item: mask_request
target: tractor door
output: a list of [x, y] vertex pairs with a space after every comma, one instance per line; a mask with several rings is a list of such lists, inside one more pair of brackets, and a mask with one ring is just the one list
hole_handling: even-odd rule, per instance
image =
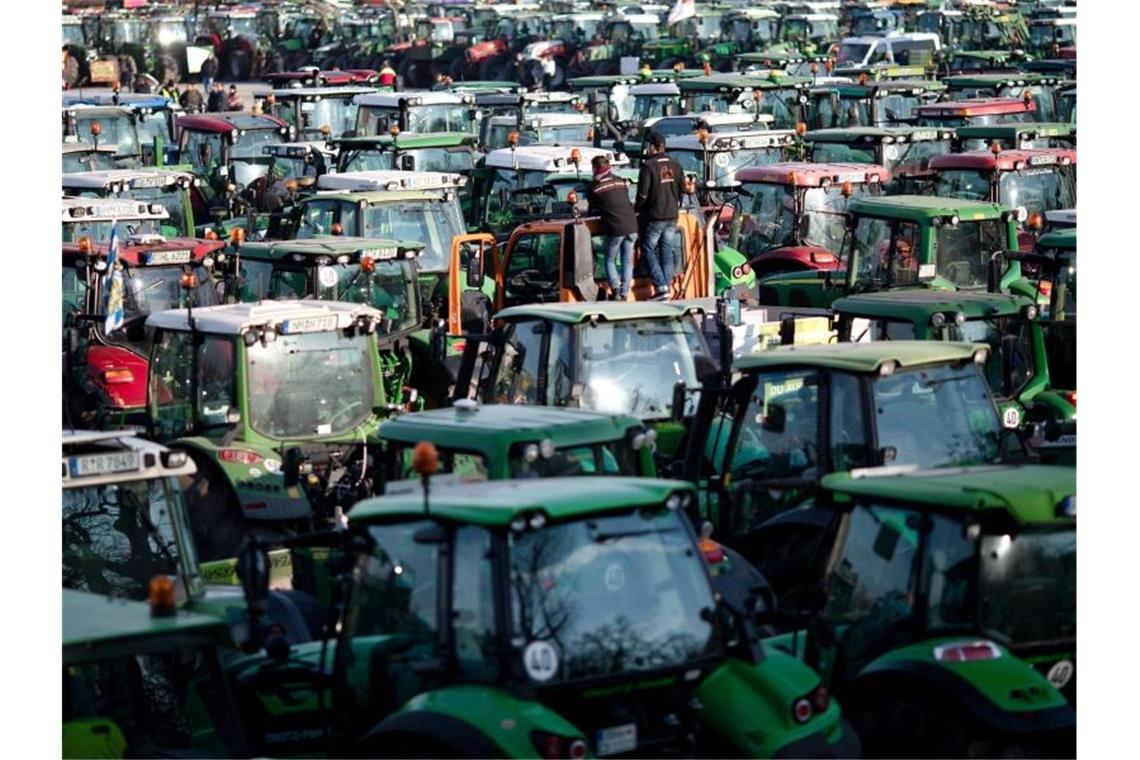
[[566, 228], [569, 233], [562, 238], [566, 249], [563, 253], [562, 261], [563, 265], [562, 282], [558, 300], [571, 302], [588, 301], [596, 301], [598, 296], [598, 286], [595, 277], [595, 259], [591, 231], [584, 222], [578, 221]]
[[488, 268], [493, 267], [499, 256], [499, 250], [493, 235], [484, 233], [455, 236], [452, 240], [449, 259], [447, 305], [448, 335], [455, 336], [467, 333], [486, 333], [490, 329], [491, 303], [483, 289]]
[[529, 228], [517, 230], [511, 235], [496, 273], [496, 289], [495, 304], [496, 310], [515, 305], [558, 301], [560, 293], [561, 256], [563, 248], [562, 228]]

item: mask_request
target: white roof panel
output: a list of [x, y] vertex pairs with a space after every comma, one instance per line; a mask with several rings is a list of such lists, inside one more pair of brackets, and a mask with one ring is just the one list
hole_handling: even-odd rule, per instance
[[429, 190], [461, 187], [466, 184], [466, 179], [462, 174], [442, 172], [427, 172], [392, 170], [370, 170], [321, 175], [317, 182], [318, 189], [354, 192], [364, 192], [382, 190]]
[[629, 159], [623, 154], [616, 154], [612, 151], [589, 146], [522, 146], [514, 149], [506, 148], [494, 150], [487, 154], [485, 164], [490, 167], [549, 172], [562, 172], [574, 170], [570, 159], [572, 150], [578, 150], [581, 157], [579, 168], [583, 171], [589, 173], [592, 159], [598, 155], [609, 156], [612, 166], [624, 166], [629, 164]]
[[[284, 300], [253, 303], [231, 304], [197, 308], [193, 310], [194, 328], [201, 332], [226, 335], [239, 335], [253, 327], [271, 327], [277, 330], [287, 320], [335, 318], [335, 327], [329, 319], [329, 329], [315, 331], [325, 331], [348, 328], [358, 317], [366, 315], [378, 320], [383, 316], [379, 310], [367, 305], [338, 302], [326, 302]], [[174, 330], [189, 331], [186, 309], [171, 309], [152, 313], [146, 320], [147, 326]]]

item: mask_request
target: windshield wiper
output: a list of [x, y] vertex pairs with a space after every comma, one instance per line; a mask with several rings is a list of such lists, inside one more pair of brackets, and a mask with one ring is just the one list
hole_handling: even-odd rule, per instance
[[949, 382], [972, 379], [970, 375], [963, 375], [961, 376], [954, 376], [940, 379], [924, 380], [920, 382], [920, 387], [929, 388]]
[[648, 528], [644, 529], [626, 531], [602, 532], [597, 533], [593, 536], [592, 540], [599, 543], [618, 538], [634, 537], [662, 533], [675, 532], [676, 528]]

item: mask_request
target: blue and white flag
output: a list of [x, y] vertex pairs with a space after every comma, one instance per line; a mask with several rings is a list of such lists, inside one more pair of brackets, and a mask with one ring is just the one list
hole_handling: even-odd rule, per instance
[[105, 319], [104, 332], [108, 334], [121, 327], [124, 320], [124, 308], [123, 303], [124, 287], [122, 269], [118, 262], [119, 248], [117, 229], [117, 223], [113, 221], [108, 250], [107, 263], [107, 273], [104, 278], [105, 308]]

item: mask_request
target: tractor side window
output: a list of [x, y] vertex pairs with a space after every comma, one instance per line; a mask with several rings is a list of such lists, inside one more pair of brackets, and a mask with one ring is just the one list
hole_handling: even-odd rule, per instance
[[967, 537], [962, 523], [938, 514], [928, 516], [930, 522], [930, 534], [926, 542], [930, 549], [925, 559], [926, 567], [923, 574], [928, 579], [927, 600], [927, 625], [932, 630], [960, 625], [971, 625], [977, 606], [974, 596], [974, 582], [978, 573], [975, 558], [976, 543]]
[[541, 321], [516, 323], [510, 331], [504, 347], [492, 393], [492, 403], [500, 403], [533, 404], [537, 402], [537, 386], [542, 342], [545, 326]]
[[271, 262], [254, 260], [242, 255], [239, 266], [240, 284], [238, 298], [240, 302], [256, 302], [270, 297], [270, 285], [273, 274], [273, 266]]
[[332, 225], [339, 222], [345, 235], [357, 234], [357, 215], [355, 205], [333, 201], [323, 202], [318, 201], [304, 204], [300, 223], [296, 233], [297, 239], [304, 239], [329, 236], [333, 234]]
[[847, 660], [852, 666], [891, 645], [893, 639], [905, 633], [902, 624], [911, 617], [916, 583], [919, 514], [911, 511], [877, 506], [860, 505], [854, 509], [842, 529], [838, 541], [839, 549], [828, 571], [828, 597], [824, 613], [825, 619], [834, 626], [847, 629], [841, 641]]
[[66, 266], [63, 268], [62, 283], [62, 297], [64, 326], [67, 326], [67, 316], [74, 312], [87, 312], [87, 287], [85, 279], [79, 276], [78, 272], [74, 267]]
[[285, 300], [292, 299], [302, 299], [307, 295], [308, 287], [308, 277], [305, 271], [276, 269], [271, 273], [268, 298]]
[[918, 258], [919, 249], [920, 231], [918, 225], [910, 222], [900, 222], [895, 224], [895, 230], [891, 240], [890, 259], [892, 263], [892, 285], [914, 285], [918, 284], [920, 262]]
[[464, 676], [472, 680], [493, 681], [498, 674], [491, 546], [491, 535], [486, 529], [474, 526], [461, 526], [455, 532], [452, 596], [452, 622], [457, 662]]
[[766, 479], [797, 477], [818, 464], [818, 376], [815, 372], [789, 371], [761, 375], [744, 418], [732, 465], [733, 471], [742, 471], [754, 477], [758, 475]]
[[[453, 474], [465, 480], [488, 480], [488, 473], [485, 457], [481, 454], [448, 449], [441, 446], [439, 450], [439, 473]], [[405, 446], [398, 449], [395, 458], [398, 479], [419, 479], [413, 467], [414, 447]]]
[[874, 322], [874, 330], [872, 340], [912, 340], [916, 339], [914, 324], [909, 321], [887, 320], [879, 320]]
[[151, 362], [148, 398], [154, 425], [154, 436], [158, 441], [170, 440], [189, 433], [193, 429], [192, 408], [192, 365], [193, 347], [189, 333], [163, 331], [157, 341]]
[[234, 396], [234, 344], [230, 338], [207, 336], [197, 348], [198, 394], [197, 415], [204, 425], [225, 425], [227, 413], [231, 407], [236, 407], [236, 400]]
[[507, 263], [505, 282], [505, 297], [511, 303], [522, 303], [538, 301], [558, 301], [559, 270], [561, 245], [561, 235], [557, 233], [540, 233], [519, 237], [512, 248]]
[[221, 159], [221, 137], [217, 134], [194, 132], [187, 132], [183, 144], [182, 154], [179, 160], [183, 163], [188, 163], [197, 170], [209, 171], [219, 166]]
[[866, 466], [870, 464], [867, 454], [868, 446], [866, 422], [864, 418], [861, 383], [857, 376], [834, 371], [831, 375], [830, 394], [830, 423], [831, 469], [835, 471], [843, 471]]

